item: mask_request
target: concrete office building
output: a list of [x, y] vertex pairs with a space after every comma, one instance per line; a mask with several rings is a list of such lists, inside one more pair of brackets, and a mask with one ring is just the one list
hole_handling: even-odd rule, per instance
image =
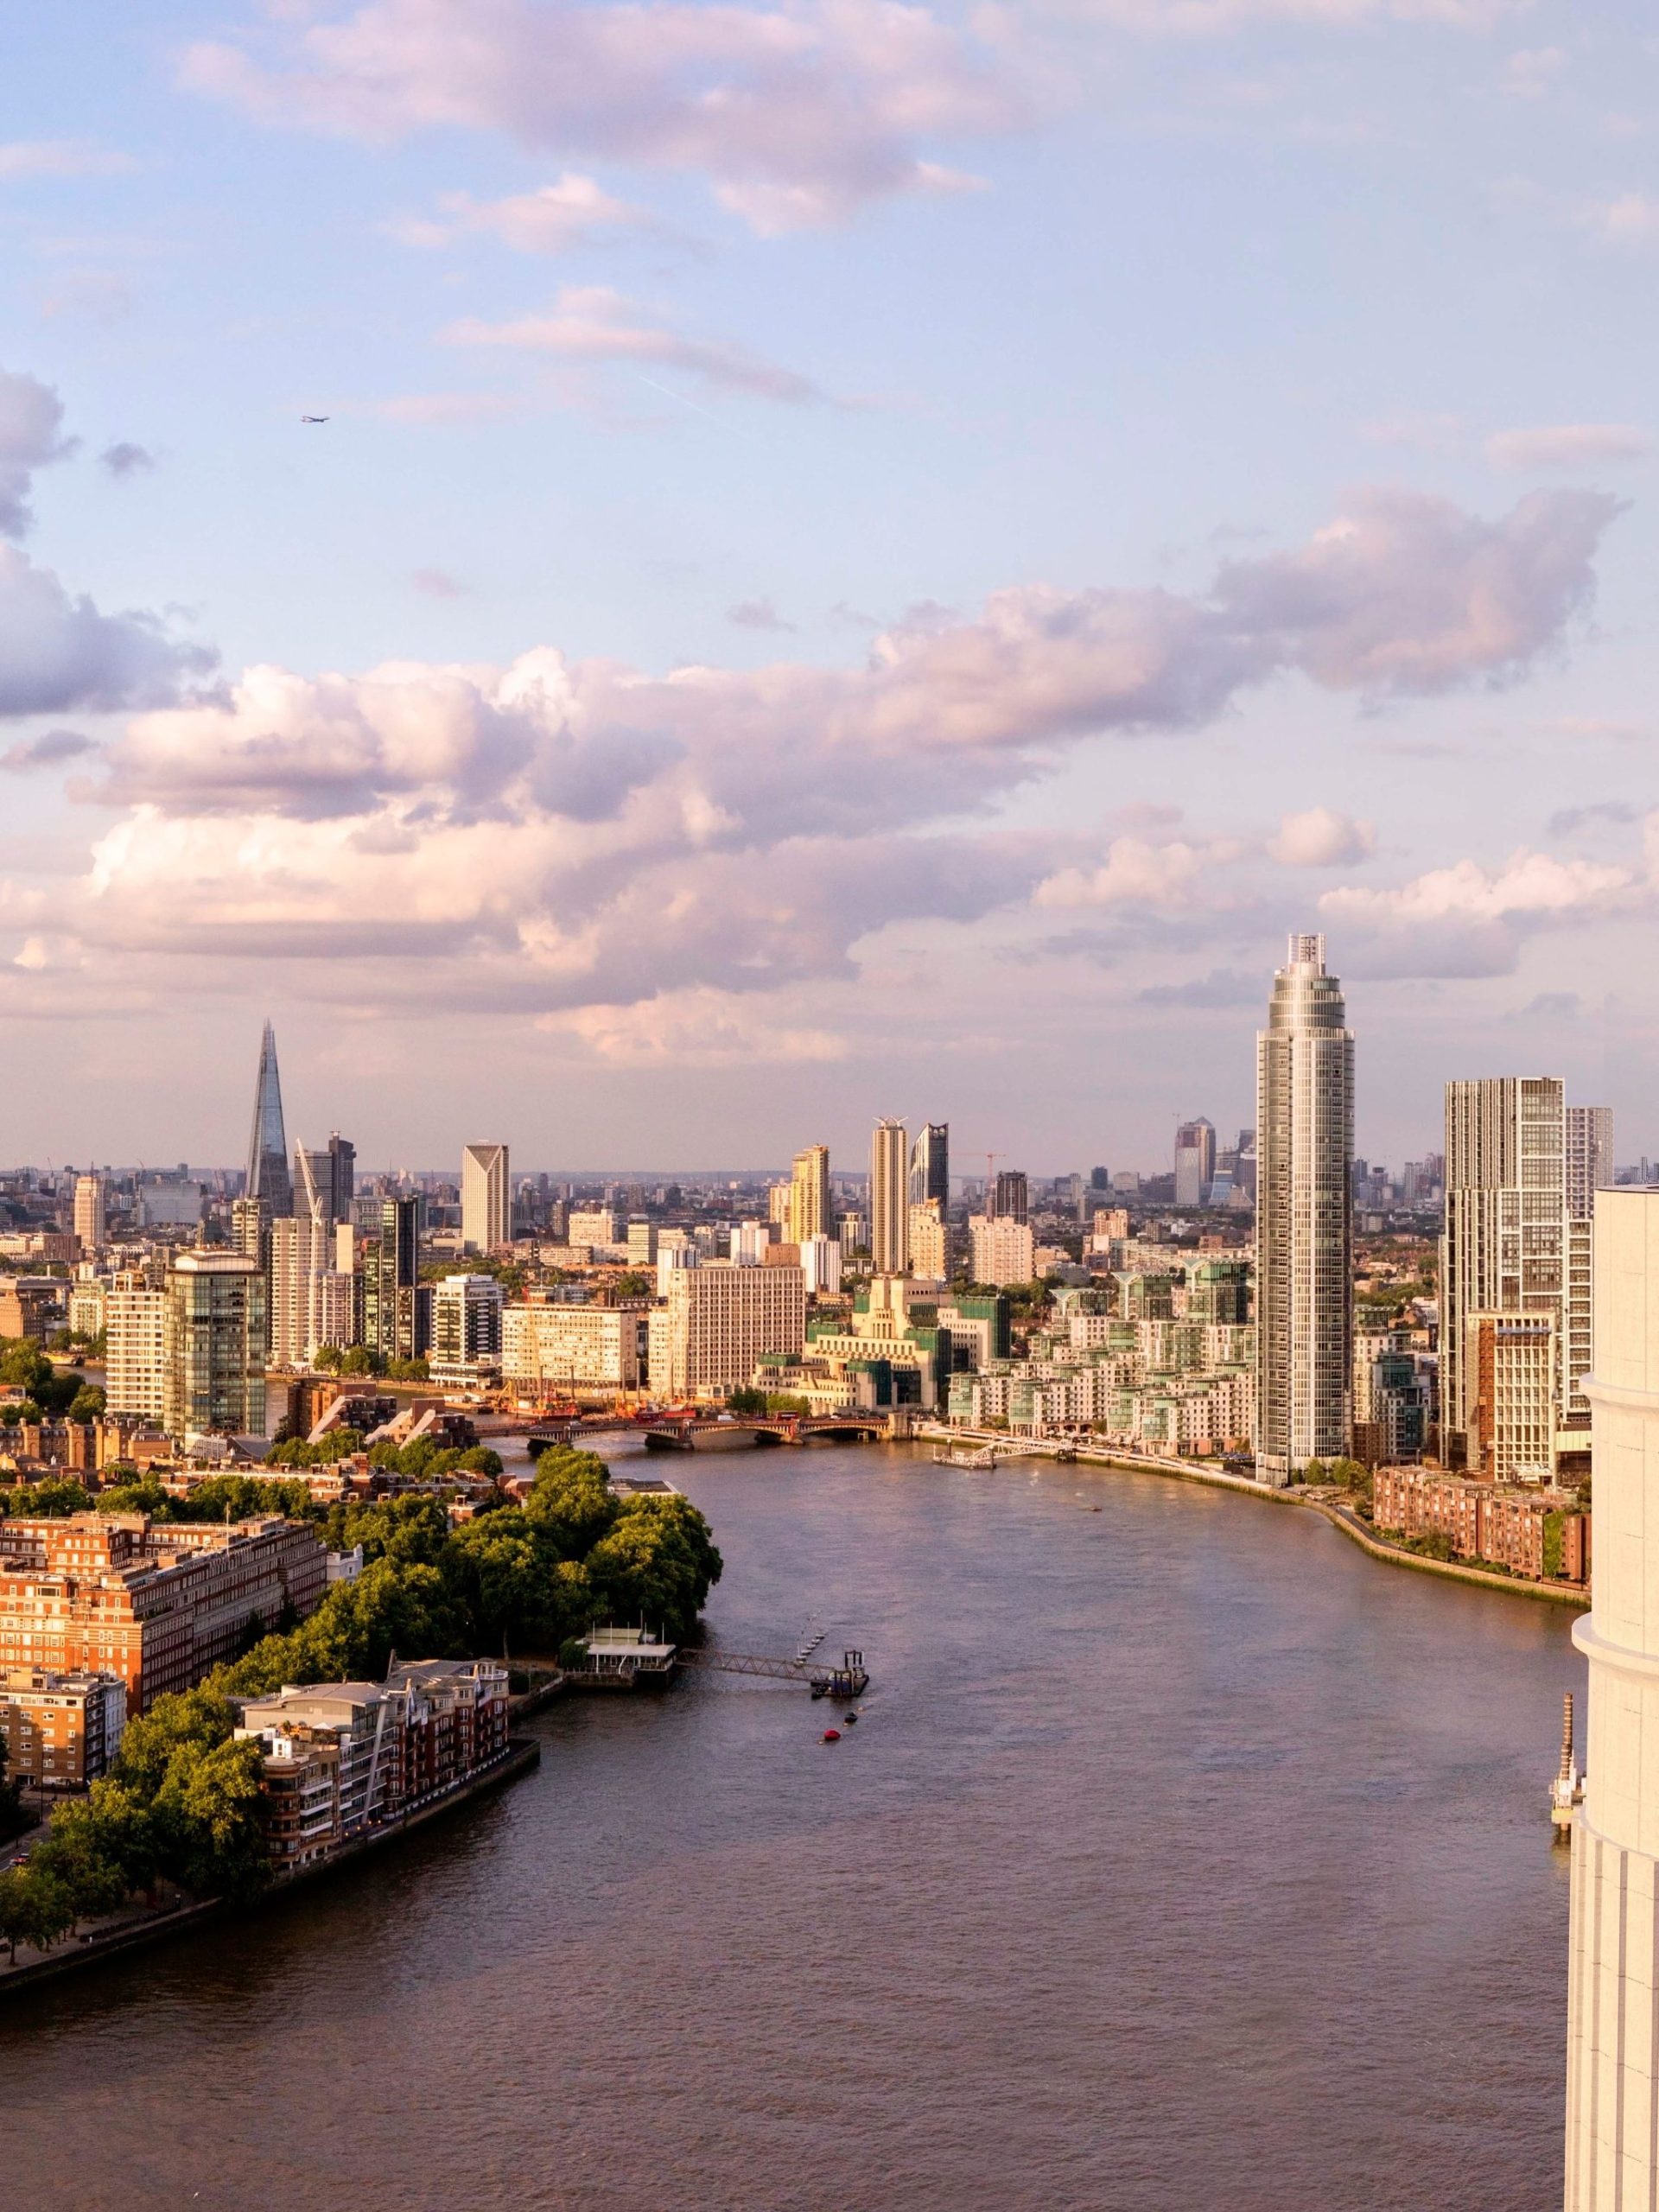
[[756, 1366], [769, 1354], [799, 1354], [805, 1338], [805, 1284], [799, 1266], [743, 1266], [717, 1263], [676, 1271], [669, 1283], [666, 1300], [649, 1318], [649, 1361], [652, 1394], [676, 1400], [747, 1386]]
[[1596, 1543], [1592, 1611], [1575, 1623], [1573, 1639], [1588, 1661], [1587, 1756], [1584, 1799], [1573, 1819], [1569, 1941], [1565, 2205], [1567, 2212], [1624, 2212], [1659, 2197], [1659, 2056], [1654, 2018], [1659, 1982], [1659, 1192], [1605, 1189], [1598, 1195], [1594, 1287], [1595, 1370], [1587, 1393], [1592, 1413]]
[[331, 1224], [348, 1223], [353, 1218], [355, 1193], [355, 1146], [333, 1131], [326, 1148], [296, 1147], [292, 1180], [296, 1210], [320, 1203], [325, 1221]]
[[464, 1148], [461, 1179], [461, 1231], [466, 1249], [487, 1255], [512, 1243], [511, 1197], [508, 1146], [504, 1143], [471, 1143]]
[[264, 1435], [265, 1427], [266, 1283], [255, 1262], [232, 1251], [193, 1249], [176, 1254], [168, 1270], [165, 1291], [165, 1347], [162, 1421], [169, 1435], [178, 1439], [194, 1435]]
[[877, 1122], [872, 1140], [870, 1179], [872, 1268], [876, 1274], [903, 1274], [908, 1268], [907, 1136], [904, 1123], [886, 1116]]
[[90, 1255], [101, 1249], [107, 1241], [105, 1187], [104, 1177], [95, 1171], [79, 1176], [74, 1187], [73, 1224], [73, 1232], [84, 1254]]
[[1026, 1171], [1005, 1170], [996, 1173], [990, 1211], [994, 1218], [1025, 1224], [1029, 1218], [1029, 1181]]
[[1339, 981], [1325, 970], [1324, 938], [1297, 933], [1290, 938], [1287, 963], [1275, 975], [1266, 1029], [1257, 1038], [1258, 1198], [1255, 1226], [1256, 1345], [1255, 1462], [1260, 1478], [1281, 1485], [1309, 1461], [1347, 1454], [1351, 1443], [1352, 1237], [1351, 1186], [1355, 1060]]
[[1198, 1207], [1205, 1203], [1216, 1174], [1216, 1131], [1207, 1118], [1201, 1118], [1179, 1126], [1174, 1144], [1174, 1203], [1182, 1207]]
[[645, 1309], [533, 1302], [508, 1306], [502, 1316], [500, 1364], [504, 1382], [521, 1390], [586, 1389], [621, 1391], [638, 1390], [644, 1377], [649, 1318]]
[[937, 1201], [942, 1217], [948, 1214], [950, 1196], [949, 1133], [948, 1124], [925, 1124], [911, 1151], [909, 1193], [912, 1205]]

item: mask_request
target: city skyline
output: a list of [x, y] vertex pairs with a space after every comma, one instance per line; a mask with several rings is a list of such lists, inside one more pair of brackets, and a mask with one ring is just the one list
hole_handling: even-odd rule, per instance
[[[1656, 893], [1644, 842], [1652, 677], [1649, 260], [1659, 227], [1632, 105], [1652, 63], [1628, 7], [1122, 0], [1093, 10], [801, 10], [782, 60], [761, 11], [684, 10], [671, 61], [623, 8], [492, 3], [454, 47], [456, 11], [419, 0], [275, 10], [184, 0], [162, 22], [93, 0], [67, 20], [38, 10], [10, 56], [20, 125], [0, 146], [9, 335], [0, 391], [0, 736], [9, 825], [0, 859], [0, 1023], [56, 1064], [53, 1103], [18, 1101], [13, 1157], [105, 1150], [99, 1102], [118, 1086], [135, 1151], [218, 1154], [251, 1000], [308, 1033], [327, 1116], [429, 1160], [447, 1134], [424, 1082], [435, 1023], [465, 1038], [484, 1124], [521, 1130], [556, 1096], [559, 1153], [599, 1162], [686, 1154], [665, 1122], [719, 1129], [735, 1156], [785, 1158], [809, 1118], [845, 1151], [869, 1098], [937, 1090], [963, 1149], [1019, 1139], [1034, 1171], [1085, 1150], [1079, 1095], [1131, 1158], [1157, 1157], [1172, 1116], [1248, 1120], [1248, 1076], [1194, 1097], [1197, 1062], [1246, 1069], [1260, 969], [1287, 929], [1325, 932], [1375, 1054], [1358, 1148], [1398, 1158], [1432, 1125], [1446, 1076], [1569, 1064], [1649, 1151], [1659, 1020], [1639, 949]], [[611, 37], [603, 68], [569, 46], [578, 22]]]

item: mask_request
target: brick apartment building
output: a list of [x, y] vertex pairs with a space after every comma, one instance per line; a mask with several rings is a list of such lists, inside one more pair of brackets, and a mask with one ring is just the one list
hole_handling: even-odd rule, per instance
[[107, 1772], [118, 1750], [126, 1719], [126, 1688], [121, 1679], [111, 1673], [58, 1674], [46, 1669], [25, 1666], [0, 1669], [0, 1739], [5, 1745], [7, 1778], [48, 1787], [81, 1789]]
[[145, 1514], [101, 1516], [90, 1512], [60, 1517], [0, 1522], [0, 1667], [113, 1673], [125, 1686], [127, 1716], [136, 1718], [163, 1694], [193, 1687], [208, 1670], [234, 1656], [255, 1622], [272, 1628], [286, 1611], [302, 1618], [320, 1603], [327, 1586], [325, 1548], [311, 1526], [270, 1516], [227, 1526], [153, 1525]]
[[496, 1662], [415, 1661], [394, 1666], [384, 1684], [351, 1682], [285, 1688], [276, 1696], [246, 1701], [237, 1735], [263, 1747], [266, 1837], [277, 1872], [291, 1872], [324, 1859], [369, 1827], [416, 1809], [493, 1764], [507, 1750], [509, 1678]]
[[1532, 1579], [1587, 1584], [1591, 1564], [1591, 1517], [1572, 1491], [1527, 1484], [1498, 1484], [1415, 1465], [1379, 1467], [1374, 1475], [1374, 1522], [1379, 1531], [1396, 1531], [1408, 1537], [1442, 1533], [1459, 1558], [1486, 1560]]

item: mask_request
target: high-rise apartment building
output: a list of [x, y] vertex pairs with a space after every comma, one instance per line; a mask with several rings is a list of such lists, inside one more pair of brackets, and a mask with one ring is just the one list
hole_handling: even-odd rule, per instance
[[875, 1274], [903, 1274], [908, 1267], [907, 1134], [903, 1122], [886, 1116], [877, 1122], [873, 1136], [870, 1169], [872, 1268]]
[[950, 1187], [948, 1124], [929, 1124], [923, 1127], [911, 1151], [909, 1196], [912, 1206], [937, 1200], [942, 1218], [948, 1214]]
[[169, 1268], [166, 1286], [163, 1422], [170, 1436], [262, 1434], [265, 1432], [266, 1283], [254, 1260], [226, 1250], [191, 1249], [176, 1254]]
[[1194, 1207], [1203, 1205], [1216, 1173], [1216, 1133], [1213, 1126], [1205, 1116], [1178, 1126], [1174, 1147], [1174, 1199], [1177, 1205]]
[[1297, 933], [1290, 938], [1287, 963], [1275, 975], [1266, 1029], [1257, 1038], [1257, 1198], [1255, 1234], [1257, 1361], [1255, 1458], [1258, 1475], [1281, 1485], [1311, 1459], [1344, 1455], [1351, 1441], [1352, 1241], [1351, 1185], [1355, 1058], [1339, 981], [1325, 970], [1324, 938]]
[[102, 1249], [107, 1240], [105, 1179], [95, 1171], [77, 1177], [73, 1197], [73, 1230], [84, 1254], [91, 1255]]
[[1659, 2068], [1655, 2067], [1656, 1896], [1659, 1896], [1659, 1192], [1617, 1189], [1598, 1198], [1594, 1263], [1595, 1372], [1588, 1395], [1592, 1407], [1595, 1529], [1592, 1611], [1575, 1623], [1573, 1639], [1588, 1660], [1588, 1758], [1582, 1802], [1573, 1818], [1568, 1984], [1565, 2203], [1568, 2212], [1608, 2212], [1654, 2203], [1659, 2187]]
[[361, 1337], [366, 1347], [387, 1360], [410, 1360], [424, 1356], [429, 1347], [430, 1295], [419, 1283], [420, 1199], [411, 1197], [380, 1200], [377, 1218], [368, 1227], [360, 1254], [362, 1291]]
[[[1580, 1385], [1592, 1364], [1592, 1217], [1601, 1144], [1611, 1153], [1611, 1116], [1606, 1109], [1568, 1109], [1560, 1078], [1503, 1077], [1449, 1083], [1446, 1093], [1445, 1200], [1440, 1263], [1440, 1374], [1443, 1446], [1454, 1456], [1467, 1454], [1479, 1387], [1476, 1324], [1485, 1314], [1530, 1313], [1551, 1319], [1555, 1454], [1588, 1430], [1590, 1408]], [[1571, 1161], [1575, 1113], [1586, 1117], [1578, 1123], [1579, 1162]]]
[[432, 1288], [430, 1365], [433, 1380], [449, 1388], [466, 1389], [477, 1387], [488, 1372], [500, 1369], [505, 1295], [500, 1284], [489, 1275], [464, 1274], [448, 1276]]
[[948, 1237], [942, 1206], [937, 1198], [912, 1203], [909, 1211], [907, 1232], [911, 1269], [918, 1278], [940, 1282], [949, 1280]]
[[990, 1211], [993, 1218], [1024, 1224], [1029, 1221], [1028, 1177], [1025, 1171], [1004, 1170], [996, 1173]]
[[972, 1275], [976, 1283], [995, 1287], [1028, 1283], [1034, 1278], [1034, 1239], [1027, 1224], [1009, 1217], [974, 1215], [969, 1220]]
[[291, 1213], [293, 1202], [274, 1029], [267, 1020], [263, 1033], [245, 1190], [245, 1197], [266, 1200], [272, 1218]]
[[351, 1268], [338, 1266], [340, 1227], [327, 1221], [319, 1207], [314, 1214], [277, 1220], [272, 1225], [268, 1300], [268, 1345], [270, 1364], [289, 1369], [306, 1365], [321, 1345], [346, 1346], [355, 1341], [354, 1287]]
[[794, 1155], [785, 1216], [784, 1241], [798, 1246], [811, 1239], [828, 1234], [831, 1225], [831, 1207], [829, 1148], [817, 1143]]
[[467, 1249], [486, 1254], [512, 1243], [511, 1198], [508, 1146], [504, 1143], [471, 1143], [465, 1147], [462, 1163], [461, 1190], [462, 1242]]
[[1613, 1115], [1611, 1108], [1567, 1106], [1565, 1117], [1566, 1168], [1565, 1190], [1569, 1218], [1586, 1221], [1593, 1217], [1595, 1192], [1613, 1184], [1615, 1178], [1613, 1151]]
[[106, 1411], [161, 1422], [165, 1408], [167, 1295], [163, 1291], [124, 1285], [119, 1277], [117, 1287], [109, 1293], [105, 1310], [106, 1345], [105, 1381]]

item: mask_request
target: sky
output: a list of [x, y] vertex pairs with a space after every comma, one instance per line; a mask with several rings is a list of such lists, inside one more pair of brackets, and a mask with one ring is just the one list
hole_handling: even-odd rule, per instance
[[1659, 800], [1655, 797], [1659, 26], [1632, 0], [1040, 0], [1030, 6], [507, 0], [64, 0], [0, 17], [0, 1163], [240, 1159], [264, 1018], [277, 1025], [291, 1136], [353, 1135], [366, 1164], [442, 1165], [469, 1139], [506, 1138], [517, 1168], [770, 1165], [812, 1141], [857, 1166], [876, 1115], [949, 1121], [959, 1171], [988, 1149], [1036, 1172], [1166, 1165], [1175, 1121], [1207, 1113], [1227, 1138], [1253, 1118], [1253, 1038], [1289, 930], [1323, 930], [1357, 1039], [1357, 1150], [1395, 1165], [1435, 1147], [1448, 1077], [1547, 1071], [1615, 1113], [1618, 1158], [1659, 1153]]

